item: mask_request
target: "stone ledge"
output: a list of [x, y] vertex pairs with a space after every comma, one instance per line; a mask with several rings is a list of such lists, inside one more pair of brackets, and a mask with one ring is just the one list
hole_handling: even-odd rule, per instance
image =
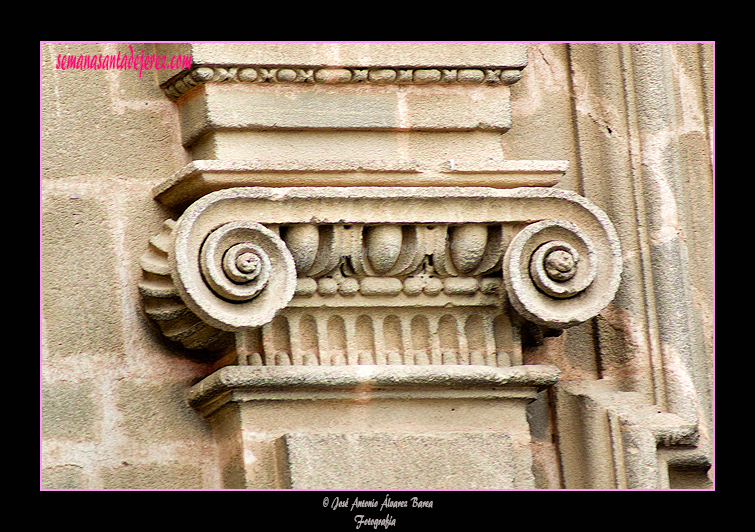
[[560, 451], [564, 468], [565, 488], [585, 488], [656, 489], [668, 487], [668, 466], [687, 467], [706, 470], [710, 465], [710, 459], [696, 422], [671, 412], [666, 412], [658, 405], [652, 404], [649, 398], [638, 392], [621, 391], [609, 380], [591, 381], [563, 381], [554, 388], [558, 418], [564, 420], [565, 427], [579, 419], [585, 434], [575, 439], [568, 429], [562, 429]]
[[193, 161], [153, 189], [154, 198], [166, 206], [172, 207], [191, 202], [211, 192], [232, 187], [275, 186], [290, 186], [294, 181], [300, 186], [342, 186], [346, 187], [369, 186], [425, 187], [429, 186], [510, 188], [525, 187], [550, 187], [557, 184], [568, 168], [568, 161], [528, 160], [471, 160], [453, 159], [438, 161], [368, 161], [350, 160], [318, 161], [227, 161], [210, 159]]
[[280, 390], [300, 391], [341, 390], [363, 391], [379, 389], [392, 390], [433, 389], [475, 389], [544, 388], [557, 383], [560, 373], [557, 367], [548, 365], [529, 365], [502, 367], [472, 365], [466, 366], [283, 366], [270, 367], [250, 366], [227, 366], [220, 369], [191, 388], [187, 397], [189, 405], [198, 409], [233, 391], [261, 392]]

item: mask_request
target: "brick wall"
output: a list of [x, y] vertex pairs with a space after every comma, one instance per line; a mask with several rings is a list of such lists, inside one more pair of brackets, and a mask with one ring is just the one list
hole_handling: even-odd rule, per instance
[[[142, 314], [137, 286], [148, 236], [158, 234], [163, 221], [174, 214], [153, 199], [152, 188], [186, 165], [191, 158], [182, 146], [177, 107], [159, 88], [168, 71], [143, 71], [55, 69], [58, 55], [130, 53], [127, 44], [42, 44], [41, 49], [42, 146], [41, 169], [41, 374], [42, 486], [46, 488], [220, 488], [221, 482], [215, 440], [208, 425], [184, 402], [186, 388], [213, 372], [214, 367], [187, 358], [155, 332]], [[548, 363], [560, 366], [563, 381], [610, 379], [682, 415], [694, 403], [699, 406], [701, 430], [708, 445], [712, 421], [713, 310], [712, 46], [689, 43], [664, 45], [594, 44], [531, 44], [522, 79], [511, 87], [512, 129], [504, 134], [500, 145], [506, 159], [568, 160], [570, 168], [557, 187], [581, 193], [605, 211], [615, 225], [622, 243], [624, 272], [617, 299], [599, 316], [524, 354], [526, 363]], [[559, 464], [555, 463], [551, 435], [534, 428], [535, 465], [540, 487], [559, 487]], [[154, 44], [131, 43], [134, 52], [154, 53]], [[684, 397], [686, 383], [698, 393], [693, 402]], [[663, 388], [665, 374], [682, 379]], [[349, 142], [359, 143], [360, 135], [348, 133]], [[214, 148], [232, 150], [233, 142]]]
[[[46, 488], [212, 488], [218, 485], [213, 438], [208, 426], [186, 405], [183, 394], [187, 386], [209, 373], [212, 369], [178, 356], [159, 339], [142, 316], [136, 284], [141, 272], [138, 262], [146, 247], [145, 235], [155, 234], [168, 215], [152, 199], [151, 188], [184, 165], [187, 159], [180, 143], [176, 109], [159, 89], [155, 71], [143, 73], [141, 79], [136, 71], [55, 69], [58, 54], [128, 53], [127, 44], [42, 44], [42, 169], [41, 173], [42, 269], [41, 377], [42, 486]], [[149, 54], [151, 45], [132, 44], [133, 48]]]

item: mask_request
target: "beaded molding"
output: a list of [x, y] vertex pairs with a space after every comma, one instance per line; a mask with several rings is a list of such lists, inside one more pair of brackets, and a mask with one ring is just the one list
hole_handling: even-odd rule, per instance
[[332, 84], [355, 83], [386, 84], [428, 84], [435, 83], [500, 84], [511, 85], [521, 79], [521, 71], [516, 69], [492, 68], [456, 68], [452, 67], [432, 68], [388, 68], [384, 67], [364, 68], [360, 67], [338, 68], [319, 68], [284, 66], [244, 66], [234, 67], [202, 66], [185, 73], [180, 78], [171, 80], [162, 88], [171, 97], [177, 99], [199, 84], [209, 82], [282, 83], [319, 83]]

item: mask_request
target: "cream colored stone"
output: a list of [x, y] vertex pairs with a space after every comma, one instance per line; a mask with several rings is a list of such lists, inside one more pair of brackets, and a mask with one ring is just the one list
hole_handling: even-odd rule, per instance
[[[187, 43], [130, 43], [136, 53], [192, 54], [192, 67], [182, 70], [57, 69], [59, 53], [76, 57], [129, 52], [128, 43], [42, 43], [42, 254], [43, 488], [238, 488], [325, 487], [342, 478], [355, 487], [409, 486], [407, 472], [423, 487], [598, 488], [710, 488], [712, 479], [713, 255], [713, 45], [704, 43]], [[240, 196], [238, 209], [219, 208], [218, 224], [258, 222], [288, 248], [295, 273], [292, 299], [263, 326], [227, 332], [204, 321], [183, 300], [170, 268], [178, 223], [194, 203], [233, 186], [283, 190], [250, 203]], [[241, 285], [259, 278], [250, 247], [238, 242], [219, 261], [222, 274]], [[557, 364], [563, 380], [492, 382], [470, 377], [478, 372], [537, 371], [540, 365]], [[320, 373], [321, 384], [294, 378], [251, 384], [234, 369]], [[319, 188], [396, 187], [414, 188], [402, 198], [339, 196]], [[199, 407], [215, 430], [182, 402], [184, 392], [197, 382], [217, 387]], [[530, 228], [547, 219], [579, 228], [548, 235], [543, 248]], [[523, 253], [513, 270], [528, 289], [507, 285], [503, 257], [516, 249]], [[610, 304], [598, 312], [616, 278], [600, 268], [614, 259], [621, 263], [621, 279]], [[553, 187], [574, 192], [564, 204], [558, 192], [519, 196], [516, 187]], [[425, 371], [448, 380], [424, 378], [405, 388], [407, 371]], [[613, 238], [605, 239], [605, 227], [614, 227], [621, 254], [610, 259]], [[597, 206], [611, 223], [597, 222], [580, 197]], [[594, 263], [599, 269], [585, 289], [580, 280]], [[595, 316], [561, 331], [554, 330], [595, 311]], [[474, 187], [497, 188], [502, 196], [478, 194]], [[386, 379], [381, 370], [398, 370], [404, 380]], [[388, 239], [364, 237], [373, 230], [392, 234]], [[330, 442], [351, 457], [340, 461]]]
[[[514, 315], [551, 328], [571, 327], [592, 317], [608, 304], [617, 287], [620, 270], [618, 243], [609, 222], [599, 209], [570, 192], [541, 189], [496, 190], [487, 188], [295, 188], [280, 189], [243, 187], [214, 192], [196, 201], [178, 221], [176, 235], [165, 234], [167, 252], [173, 263], [166, 281], [165, 312], [164, 322], [186, 320], [185, 313], [169, 319], [173, 306], [171, 298], [178, 293], [192, 312], [220, 331], [239, 331], [262, 326], [260, 360], [269, 364], [388, 364], [393, 352], [406, 364], [500, 364], [500, 353], [511, 349], [499, 342]], [[221, 260], [247, 240], [252, 247], [267, 241], [269, 277], [288, 287], [288, 296], [273, 287], [257, 288], [258, 276], [249, 281], [254, 289], [249, 295], [241, 281], [227, 281]], [[542, 243], [568, 246], [563, 239], [570, 239], [581, 252], [575, 275], [566, 280], [549, 280], [552, 284], [569, 288], [572, 293], [543, 294], [530, 265]], [[544, 218], [550, 212], [558, 212], [560, 220], [526, 225], [528, 220]], [[253, 231], [248, 237], [226, 240], [225, 233], [234, 234]], [[208, 270], [206, 256], [213, 257], [216, 273]], [[396, 330], [388, 326], [390, 316], [400, 324]], [[289, 272], [296, 271], [299, 279], [292, 283]], [[251, 238], [253, 233], [265, 236], [261, 242]], [[225, 290], [244, 291], [239, 297]], [[252, 214], [262, 225], [245, 217]], [[264, 224], [283, 236], [282, 241]], [[523, 225], [513, 238], [507, 236]]]
[[[208, 228], [197, 221], [190, 212], [177, 223], [174, 239], [174, 247], [169, 254], [172, 275], [177, 290], [188, 307], [204, 321], [217, 328], [232, 331], [261, 326], [271, 321], [277, 312], [288, 304], [296, 289], [296, 270], [293, 258], [282, 240], [270, 230], [254, 222], [248, 221], [230, 221], [220, 226]], [[254, 260], [254, 264], [248, 268], [240, 264], [239, 257], [233, 255], [228, 262], [228, 254], [242, 253]]]
[[405, 162], [384, 160], [367, 160], [330, 160], [294, 163], [290, 160], [262, 163], [255, 161], [196, 160], [154, 188], [155, 197], [167, 206], [182, 206], [212, 191], [239, 186], [291, 186], [293, 181], [295, 186], [383, 186], [425, 187], [440, 183], [448, 187], [466, 186], [471, 187], [514, 188], [524, 186], [550, 186], [556, 184], [567, 168], [566, 161], [499, 161], [458, 159], [429, 161], [414, 160]]
[[[372, 366], [328, 368], [288, 367], [260, 368], [225, 367], [192, 388], [188, 400], [225, 435], [223, 445], [241, 445], [245, 450], [236, 452], [232, 461], [253, 452], [254, 462], [242, 466], [244, 479], [233, 487], [258, 488], [264, 487], [333, 488], [351, 489], [371, 487], [424, 489], [457, 486], [472, 488], [533, 488], [530, 450], [518, 443], [528, 435], [523, 406], [534, 398], [537, 388], [554, 383], [559, 373], [554, 367], [485, 368], [477, 366], [432, 367]], [[347, 448], [355, 460], [330, 461], [321, 456], [328, 441], [330, 446], [353, 442]], [[405, 457], [416, 456], [414, 466], [384, 455], [378, 463], [373, 458], [397, 446], [405, 447]], [[413, 479], [395, 476], [398, 470], [418, 472]], [[238, 440], [238, 430], [256, 435], [252, 440]], [[355, 477], [348, 473], [359, 462], [361, 473]], [[501, 464], [500, 469], [481, 466], [488, 461]], [[466, 480], [456, 477], [462, 469], [467, 471]], [[453, 441], [455, 452], [446, 446]], [[491, 443], [508, 442], [502, 447]], [[226, 430], [231, 422], [236, 429]]]

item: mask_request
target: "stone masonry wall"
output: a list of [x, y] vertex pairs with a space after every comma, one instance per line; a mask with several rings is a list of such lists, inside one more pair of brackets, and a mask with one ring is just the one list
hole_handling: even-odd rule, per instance
[[[151, 187], [183, 166], [187, 159], [180, 142], [175, 104], [165, 97], [152, 73], [138, 78], [138, 72], [111, 70], [55, 70], [58, 54], [129, 53], [126, 44], [43, 44], [42, 49], [42, 293], [42, 411], [43, 457], [42, 487], [49, 488], [215, 488], [217, 483], [212, 433], [185, 403], [183, 391], [211, 369], [180, 357], [153, 332], [141, 312], [136, 285], [141, 272], [138, 261], [145, 248], [144, 235], [155, 234], [168, 216], [151, 197]], [[152, 45], [134, 43], [132, 48], [150, 53]]]
[[[41, 165], [41, 417], [42, 442], [41, 487], [46, 488], [108, 489], [115, 488], [220, 488], [216, 443], [210, 428], [186, 403], [185, 390], [218, 367], [191, 359], [163, 339], [144, 317], [137, 288], [146, 235], [155, 235], [171, 212], [153, 200], [152, 189], [191, 160], [182, 145], [176, 104], [160, 90], [157, 71], [55, 69], [58, 55], [129, 53], [127, 44], [46, 44], [41, 45], [42, 150]], [[501, 136], [506, 159], [569, 160], [571, 166], [558, 186], [582, 194], [606, 212], [618, 230], [624, 256], [624, 276], [616, 301], [597, 317], [527, 352], [525, 362], [556, 364], [562, 371], [562, 380], [591, 380], [609, 377], [673, 410], [686, 389], [695, 396], [700, 411], [695, 413], [707, 438], [712, 438], [713, 292], [712, 70], [712, 45], [532, 44], [521, 81], [511, 87], [512, 129]], [[562, 482], [545, 395], [532, 406], [530, 420], [534, 442], [535, 476], [540, 488], [559, 488]], [[658, 397], [659, 367], [675, 368], [680, 381], [667, 383], [670, 397]], [[672, 84], [673, 100], [658, 97], [662, 84]], [[154, 53], [153, 44], [132, 43], [133, 50]]]

